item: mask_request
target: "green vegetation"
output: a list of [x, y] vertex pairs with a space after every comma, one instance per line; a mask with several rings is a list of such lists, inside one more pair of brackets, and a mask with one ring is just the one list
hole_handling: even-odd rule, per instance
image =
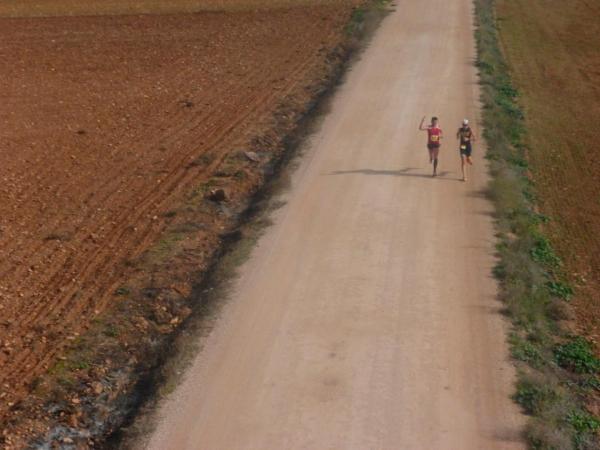
[[351, 19], [345, 28], [345, 32], [351, 37], [358, 38], [364, 31], [365, 22], [369, 22], [367, 15], [378, 14], [384, 13], [384, 14], [391, 0], [373, 0], [369, 2], [365, 2], [365, 5], [361, 6], [355, 8], [352, 14]]
[[558, 364], [562, 367], [571, 370], [576, 373], [583, 374], [597, 374], [600, 370], [600, 360], [595, 356], [593, 347], [587, 340], [579, 336], [566, 343], [558, 345], [554, 351], [555, 358]]
[[540, 234], [535, 233], [535, 238], [533, 247], [531, 250], [531, 255], [534, 261], [551, 268], [555, 268], [559, 267], [562, 263], [560, 259], [554, 252], [552, 248], [550, 243], [546, 237]]
[[544, 359], [538, 346], [534, 343], [524, 339], [518, 333], [513, 333], [509, 340], [511, 348], [511, 353], [514, 358], [520, 361], [526, 362], [536, 367], [542, 366]]
[[596, 445], [598, 441], [594, 442], [598, 436], [598, 432], [600, 429], [600, 420], [594, 416], [585, 411], [573, 411], [568, 416], [568, 422], [575, 431], [575, 448], [591, 448], [591, 446]]
[[546, 285], [549, 291], [553, 296], [566, 300], [570, 299], [574, 293], [573, 288], [569, 285], [563, 282], [559, 281], [548, 281]]
[[526, 413], [531, 414], [537, 414], [541, 413], [553, 405], [560, 398], [560, 394], [551, 386], [541, 384], [539, 380], [523, 376], [519, 381], [517, 385], [517, 391], [514, 398], [523, 408]]
[[89, 369], [91, 365], [87, 358], [88, 358], [87, 353], [83, 352], [77, 355], [73, 354], [69, 354], [66, 358], [60, 359], [48, 370], [48, 373], [55, 378], [61, 386], [72, 386], [75, 382], [75, 372]]
[[364, 8], [356, 8], [353, 12], [350, 21], [346, 27], [345, 31], [350, 35], [354, 35], [362, 26], [363, 21], [364, 23], [365, 12]]
[[119, 336], [119, 333], [117, 327], [113, 324], [108, 324], [105, 328], [103, 332], [103, 334], [107, 336], [107, 337], [111, 337], [115, 338]]
[[145, 257], [147, 264], [158, 264], [166, 260], [176, 252], [181, 241], [185, 239], [185, 234], [171, 231], [167, 231], [159, 241], [146, 253]]
[[131, 290], [126, 286], [121, 286], [115, 290], [114, 294], [118, 296], [128, 296], [131, 292]]
[[598, 419], [585, 410], [586, 393], [598, 386], [597, 378], [592, 377], [600, 368], [590, 343], [581, 337], [571, 337], [561, 330], [560, 321], [564, 316], [564, 301], [573, 295], [573, 288], [563, 281], [562, 264], [544, 233], [544, 225], [548, 222], [548, 218], [536, 212], [534, 203], [536, 198], [535, 187], [528, 176], [528, 163], [526, 158], [524, 115], [518, 103], [519, 93], [513, 85], [499, 44], [494, 0], [476, 0], [478, 60], [482, 89], [484, 136], [488, 144], [488, 156], [492, 177], [488, 192], [496, 207], [496, 219], [499, 241], [497, 248], [499, 262], [493, 273], [501, 282], [501, 297], [512, 320], [514, 328], [510, 338], [511, 351], [519, 372], [519, 377], [514, 398], [532, 418], [526, 432], [530, 448], [547, 450], [590, 449], [600, 448], [597, 443]]
[[580, 432], [584, 432], [589, 431], [594, 432], [600, 429], [600, 420], [586, 412], [580, 412], [572, 412], [568, 417], [568, 421], [574, 428]]

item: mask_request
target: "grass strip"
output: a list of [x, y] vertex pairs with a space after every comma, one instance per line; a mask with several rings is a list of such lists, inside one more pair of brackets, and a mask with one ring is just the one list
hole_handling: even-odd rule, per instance
[[500, 294], [513, 325], [509, 341], [513, 358], [518, 370], [518, 380], [514, 398], [530, 417], [525, 433], [529, 448], [543, 450], [588, 450], [600, 448], [598, 436], [600, 420], [585, 408], [591, 398], [599, 392], [600, 360], [595, 356], [592, 345], [584, 337], [571, 335], [560, 323], [568, 317], [566, 301], [573, 295], [573, 288], [566, 283], [561, 260], [556, 254], [544, 232], [544, 225], [548, 219], [536, 211], [536, 190], [529, 176], [525, 134], [524, 115], [519, 105], [519, 93], [511, 81], [509, 69], [501, 50], [494, 0], [475, 0], [477, 27], [476, 32], [483, 112], [484, 137], [488, 145], [488, 160], [492, 177], [487, 192], [497, 208], [495, 217], [498, 242], [497, 247], [498, 263], [493, 272], [500, 282]]

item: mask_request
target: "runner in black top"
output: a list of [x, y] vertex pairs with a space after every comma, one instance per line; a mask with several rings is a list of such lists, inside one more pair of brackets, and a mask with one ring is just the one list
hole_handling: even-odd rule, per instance
[[472, 142], [476, 140], [476, 136], [472, 129], [470, 128], [468, 119], [464, 119], [462, 126], [458, 129], [457, 134], [457, 139], [459, 140], [460, 144], [461, 169], [462, 173], [462, 181], [467, 181], [467, 173], [466, 162], [470, 165], [473, 164], [471, 156], [472, 154]]

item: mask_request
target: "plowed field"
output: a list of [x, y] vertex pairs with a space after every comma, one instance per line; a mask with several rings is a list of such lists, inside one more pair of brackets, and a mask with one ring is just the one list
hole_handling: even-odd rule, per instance
[[542, 211], [552, 219], [546, 227], [565, 262], [572, 282], [577, 286], [576, 297], [573, 302], [579, 329], [600, 343], [600, 195], [600, 161], [598, 157], [598, 141], [594, 121], [600, 113], [600, 47], [597, 42], [600, 29], [600, 8], [598, 3], [585, 0], [571, 0], [549, 3], [541, 0], [501, 0], [498, 5], [503, 43], [516, 82], [522, 93], [520, 101], [525, 108], [530, 162]]
[[305, 5], [348, 4], [354, 0], [341, 0], [167, 0], [87, 0], [83, 2], [79, 0], [3, 0], [0, 4], [0, 17], [49, 16], [75, 15], [122, 14], [137, 14], [148, 13], [155, 14], [209, 11], [238, 10], [282, 8]]
[[62, 348], [84, 331], [92, 319], [110, 306], [114, 294], [126, 275], [129, 263], [154, 244], [169, 221], [169, 212], [192, 190], [215, 173], [225, 159], [255, 135], [268, 130], [273, 112], [287, 97], [303, 92], [317, 76], [329, 50], [339, 43], [352, 8], [348, 5], [254, 12], [183, 15], [16, 19], [0, 19], [0, 94], [0, 396], [0, 424], [10, 417], [11, 411], [28, 392], [29, 382], [52, 366]]

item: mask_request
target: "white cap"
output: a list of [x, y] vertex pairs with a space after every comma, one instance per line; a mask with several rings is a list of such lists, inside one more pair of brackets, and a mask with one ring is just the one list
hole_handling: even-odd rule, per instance
[[463, 121], [463, 125], [467, 125], [469, 124], [469, 120], [465, 118]]

